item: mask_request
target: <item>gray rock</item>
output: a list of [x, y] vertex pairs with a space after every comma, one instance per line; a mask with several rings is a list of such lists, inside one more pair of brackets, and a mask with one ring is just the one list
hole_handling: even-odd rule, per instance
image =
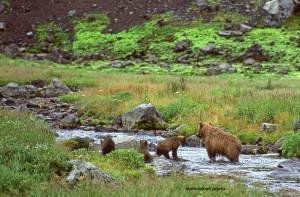
[[114, 137], [111, 139], [115, 142], [115, 146], [116, 150], [119, 149], [131, 149], [138, 150], [140, 146], [140, 144], [139, 140], [138, 140], [133, 136], [116, 136], [118, 137]]
[[70, 114], [68, 115], [59, 122], [59, 127], [63, 129], [71, 129], [76, 128], [78, 120], [77, 116], [74, 114]]
[[159, 59], [154, 55], [149, 55], [149, 57], [145, 60], [146, 62], [155, 63], [155, 64], [159, 63]]
[[17, 45], [13, 43], [4, 47], [3, 53], [8, 56], [14, 58], [18, 57], [22, 57], [22, 54], [19, 49]]
[[4, 12], [5, 10], [5, 6], [1, 1], [0, 3], [0, 13]]
[[256, 151], [257, 154], [267, 154], [269, 149], [267, 148], [269, 147], [263, 146], [259, 146]]
[[184, 172], [187, 167], [183, 162], [180, 162], [172, 160], [166, 159], [162, 156], [161, 157], [155, 156], [153, 159], [152, 165], [151, 165], [155, 171], [157, 176], [163, 176], [173, 174], [180, 174], [184, 173]]
[[21, 104], [18, 108], [21, 112], [28, 113], [32, 112], [30, 110], [30, 108], [29, 110], [25, 104]]
[[276, 141], [271, 150], [273, 151], [271, 152], [280, 153], [281, 155], [282, 151], [282, 145], [283, 141], [287, 138], [285, 137], [284, 137], [280, 138], [280, 139]]
[[295, 133], [299, 130], [300, 126], [300, 118], [296, 119], [296, 120], [293, 126], [293, 129]]
[[300, 160], [298, 158], [294, 157], [292, 158], [287, 160], [280, 163], [279, 163], [277, 167], [279, 168], [292, 169], [296, 170], [300, 172]]
[[276, 131], [277, 127], [275, 124], [267, 123], [262, 123], [260, 129], [261, 132], [272, 133]]
[[216, 45], [212, 43], [208, 45], [201, 48], [201, 51], [206, 54], [210, 54], [213, 53], [216, 48]]
[[218, 35], [225, 37], [230, 37], [239, 36], [243, 35], [243, 32], [241, 31], [233, 31], [227, 30], [229, 31], [220, 31], [219, 30]]
[[199, 138], [195, 135], [190, 135], [192, 136], [188, 136], [186, 139], [187, 145], [190, 146], [200, 146], [200, 142]]
[[114, 61], [112, 61], [109, 65], [109, 67], [116, 68], [124, 68], [127, 66], [121, 62], [123, 61], [117, 60]]
[[40, 106], [39, 102], [35, 99], [30, 99], [29, 101], [28, 99], [26, 106], [29, 107], [35, 108], [39, 108]]
[[251, 28], [250, 26], [243, 24], [240, 25], [240, 30], [243, 32], [248, 32], [252, 30], [252, 26]]
[[227, 72], [230, 73], [236, 73], [237, 71], [237, 69], [233, 67], [231, 67], [227, 69]]
[[5, 31], [6, 27], [6, 24], [2, 22], [0, 22], [0, 31]]
[[231, 68], [233, 67], [229, 64], [225, 63], [221, 64], [217, 67], [223, 72], [226, 72]]
[[79, 182], [82, 178], [89, 181], [93, 184], [100, 182], [109, 183], [114, 183], [114, 179], [101, 170], [91, 163], [80, 160], [73, 160], [69, 162], [72, 164], [72, 169], [68, 176], [66, 178], [66, 182], [72, 185], [74, 185]]
[[244, 65], [250, 65], [251, 66], [257, 63], [254, 59], [250, 58], [246, 58], [248, 59], [244, 60], [243, 64], [244, 62]]
[[32, 85], [25, 85], [24, 88], [28, 91], [31, 96], [37, 96], [39, 92], [38, 88]]
[[174, 52], [182, 52], [188, 49], [190, 45], [188, 42], [184, 41], [180, 41], [177, 43], [176, 44], [174, 48]]
[[206, 75], [209, 76], [219, 75], [223, 73], [221, 69], [217, 68], [210, 68], [212, 69], [208, 69], [206, 72]]
[[142, 104], [123, 114], [122, 117], [122, 124], [125, 129], [143, 129], [150, 130], [161, 129], [165, 128], [165, 123], [162, 118], [162, 115], [158, 112], [153, 104], [149, 103], [150, 104]]
[[242, 146], [241, 154], [249, 155], [253, 155], [256, 154], [255, 147], [250, 145], [246, 145]]
[[299, 171], [291, 169], [279, 168], [277, 168], [277, 169], [270, 173], [269, 177], [271, 177], [275, 179], [284, 180], [289, 180], [294, 181], [292, 180], [298, 179], [298, 180], [300, 179], [300, 175]]
[[265, 26], [278, 27], [280, 27], [284, 21], [292, 15], [295, 7], [294, 0], [273, 0], [266, 2], [263, 8], [267, 13], [264, 20]]
[[207, 6], [208, 3], [207, 0], [197, 0], [196, 3], [197, 6], [200, 7]]
[[29, 38], [33, 38], [34, 37], [34, 33], [31, 31], [29, 32], [26, 33], [26, 34]]
[[52, 80], [52, 81], [49, 85], [44, 87], [41, 92], [42, 97], [55, 97], [70, 93], [71, 91], [68, 86], [67, 86], [58, 79], [56, 78]]
[[68, 16], [72, 18], [76, 17], [77, 11], [76, 10], [72, 10], [68, 12]]
[[9, 97], [20, 98], [18, 97], [23, 98], [27, 98], [29, 97], [29, 93], [25, 88], [21, 87], [18, 84], [11, 82], [6, 85], [7, 86], [2, 87], [1, 93], [3, 97], [7, 98]]
[[300, 172], [299, 174], [300, 168], [300, 160], [294, 157], [290, 159], [283, 162], [279, 163], [276, 170], [270, 173], [270, 177], [277, 179], [291, 180], [300, 179]]

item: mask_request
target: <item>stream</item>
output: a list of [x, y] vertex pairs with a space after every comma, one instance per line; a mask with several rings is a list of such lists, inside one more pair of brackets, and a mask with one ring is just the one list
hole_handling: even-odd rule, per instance
[[[240, 163], [235, 164], [229, 162], [225, 157], [218, 157], [216, 162], [211, 162], [208, 157], [205, 148], [199, 147], [180, 147], [178, 150], [178, 157], [184, 160], [184, 161], [177, 162], [172, 160], [168, 160], [163, 157], [154, 157], [154, 162], [150, 164], [155, 170], [158, 175], [162, 175], [167, 174], [167, 172], [170, 168], [174, 168], [188, 175], [210, 174], [219, 175], [225, 175], [225, 176], [242, 178], [250, 188], [256, 185], [257, 183], [264, 186], [271, 192], [275, 192], [281, 190], [297, 190], [300, 194], [300, 174], [298, 170], [293, 171], [288, 173], [288, 176], [276, 176], [279, 175], [273, 172], [279, 169], [276, 165], [287, 160], [287, 159], [280, 157], [276, 153], [260, 155], [240, 155]], [[148, 140], [148, 142], [156, 144], [165, 138], [159, 136], [145, 135], [130, 133], [124, 133], [100, 132], [77, 130], [57, 130], [58, 135], [57, 140], [60, 141], [64, 139], [68, 139], [78, 137], [83, 138], [87, 137], [98, 141], [108, 136], [133, 136], [139, 140]], [[155, 151], [149, 151], [153, 156], [155, 155]]]

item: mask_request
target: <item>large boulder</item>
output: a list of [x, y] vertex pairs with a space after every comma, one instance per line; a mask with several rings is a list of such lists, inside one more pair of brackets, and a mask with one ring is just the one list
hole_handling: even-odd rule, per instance
[[91, 163], [80, 160], [73, 160], [69, 162], [72, 164], [72, 169], [66, 179], [66, 182], [72, 185], [74, 185], [80, 181], [81, 180], [87, 180], [91, 182], [93, 184], [100, 182], [109, 183], [114, 183], [114, 179], [101, 170]]
[[190, 146], [194, 146], [192, 147], [196, 146], [200, 146], [200, 142], [199, 138], [195, 135], [190, 135], [192, 136], [188, 136], [186, 139], [187, 145]]
[[277, 127], [275, 124], [267, 123], [262, 123], [260, 129], [261, 132], [272, 133], [276, 131]]
[[47, 86], [45, 86], [41, 92], [42, 97], [55, 97], [70, 93], [71, 91], [69, 87], [67, 86], [62, 82], [59, 79], [55, 78], [54, 78], [51, 83]]
[[164, 129], [165, 127], [165, 123], [163, 120], [162, 115], [158, 112], [153, 104], [149, 103], [150, 104], [142, 104], [123, 114], [122, 117], [122, 124], [124, 128], [129, 130], [132, 129], [144, 129], [149, 130]]
[[133, 149], [138, 150], [140, 146], [140, 142], [135, 137], [131, 136], [116, 136], [118, 137], [114, 137], [111, 139], [115, 142], [115, 146], [116, 150], [119, 149]]
[[271, 147], [272, 152], [281, 154], [282, 152], [282, 146], [283, 142], [286, 138], [287, 137], [283, 137], [281, 138], [275, 142], [275, 143], [272, 147], [272, 149]]
[[78, 119], [76, 115], [74, 114], [70, 114], [68, 115], [59, 122], [59, 127], [63, 129], [72, 129], [76, 128], [78, 121]]
[[2, 96], [6, 98], [10, 97], [19, 98], [19, 97], [22, 98], [28, 98], [29, 96], [29, 92], [24, 88], [15, 83], [11, 82], [9, 83], [5, 86], [2, 89], [1, 87], [1, 92], [0, 92]]
[[263, 8], [267, 13], [265, 18], [264, 20], [265, 26], [276, 27], [280, 27], [284, 21], [292, 15], [295, 8], [294, 0], [272, 0], [267, 2], [266, 2]]

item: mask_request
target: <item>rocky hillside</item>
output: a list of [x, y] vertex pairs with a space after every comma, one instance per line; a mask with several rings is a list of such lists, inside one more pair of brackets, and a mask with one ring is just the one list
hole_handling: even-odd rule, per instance
[[[70, 63], [88, 66], [94, 66], [89, 60], [136, 60], [132, 62], [113, 62], [100, 68], [126, 68], [130, 65], [139, 65], [144, 62], [158, 64], [168, 72], [170, 71], [170, 64], [190, 65], [201, 69], [192, 70], [192, 74], [216, 74], [226, 72], [245, 71], [238, 66], [222, 65], [222, 63], [251, 65], [249, 69], [258, 73], [262, 72], [263, 63], [277, 63], [290, 67], [292, 62], [293, 68], [279, 69], [285, 73], [298, 69], [300, 40], [300, 3], [295, 0], [282, 1], [278, 0], [267, 1], [229, 0], [171, 0], [166, 1], [128, 0], [110, 0], [109, 2], [101, 0], [75, 0], [65, 1], [59, 0], [37, 1], [31, 0], [25, 1], [0, 0], [0, 52], [12, 57], [22, 57], [40, 60], [46, 59], [61, 63]], [[266, 71], [277, 69], [278, 65], [270, 65]]]

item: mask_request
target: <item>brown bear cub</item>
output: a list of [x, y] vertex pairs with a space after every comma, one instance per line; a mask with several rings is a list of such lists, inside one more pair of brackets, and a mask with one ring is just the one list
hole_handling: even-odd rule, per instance
[[198, 132], [196, 136], [204, 141], [206, 150], [207, 150], [208, 155], [211, 160], [215, 161], [215, 157], [218, 155], [226, 156], [231, 162], [239, 162], [239, 156], [241, 152], [242, 146], [240, 141], [238, 138], [231, 134], [226, 132], [219, 128], [215, 127], [213, 127], [209, 121], [209, 123], [199, 122]]
[[178, 161], [180, 160], [177, 155], [177, 149], [178, 149], [180, 145], [185, 146], [186, 144], [186, 137], [184, 136], [176, 136], [174, 137], [168, 138], [162, 141], [157, 145], [156, 154], [159, 156], [161, 156], [162, 154], [166, 157], [164, 158], [170, 159], [169, 153], [172, 149], [172, 156], [174, 160]]
[[115, 150], [115, 144], [113, 140], [111, 139], [113, 138], [108, 138], [104, 140], [101, 140], [101, 143], [102, 155], [110, 154], [109, 153]]
[[149, 163], [153, 162], [153, 158], [149, 152], [148, 142], [145, 140], [141, 140], [140, 142], [140, 146], [138, 152], [144, 155], [144, 161], [145, 163]]

